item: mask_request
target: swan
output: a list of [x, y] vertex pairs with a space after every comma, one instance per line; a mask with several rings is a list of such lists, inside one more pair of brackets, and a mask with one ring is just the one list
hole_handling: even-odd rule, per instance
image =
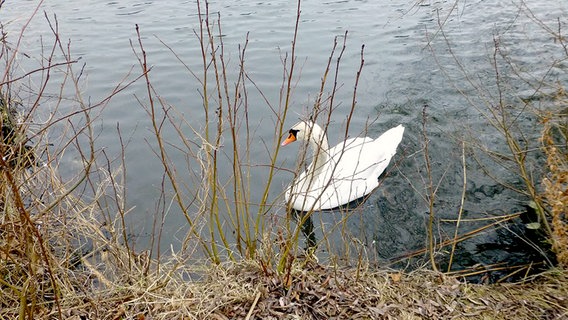
[[285, 146], [295, 141], [308, 141], [312, 156], [311, 164], [289, 185], [285, 193], [285, 199], [294, 210], [305, 211], [333, 209], [342, 206], [367, 195], [379, 185], [378, 178], [388, 165], [402, 139], [405, 128], [401, 125], [390, 129], [375, 139], [364, 137], [350, 138], [329, 149], [326, 134], [319, 125], [311, 121], [300, 121], [289, 130], [288, 137], [282, 142], [281, 146]]

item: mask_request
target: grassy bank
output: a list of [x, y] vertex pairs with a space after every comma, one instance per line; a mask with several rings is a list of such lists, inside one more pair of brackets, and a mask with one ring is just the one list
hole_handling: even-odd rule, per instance
[[[519, 283], [470, 284], [462, 280], [469, 274], [488, 275], [500, 266], [479, 266], [458, 272], [449, 272], [453, 258], [442, 271], [438, 259], [442, 252], [454, 252], [458, 243], [483, 231], [458, 234], [461, 212], [456, 213], [456, 233], [442, 241], [436, 236], [436, 181], [428, 174], [429, 221], [425, 248], [416, 253], [428, 262], [412, 272], [375, 268], [362, 249], [341, 262], [319, 262], [311, 252], [302, 250], [300, 226], [312, 216], [310, 211], [298, 223], [292, 215], [270, 215], [286, 208], [278, 197], [268, 197], [272, 179], [278, 169], [277, 159], [297, 72], [295, 46], [300, 18], [300, 1], [289, 55], [283, 55], [283, 79], [278, 103], [268, 103], [274, 124], [273, 141], [265, 142], [270, 161], [266, 166], [268, 178], [259, 201], [252, 201], [250, 176], [255, 165], [247, 148], [252, 142], [246, 98], [248, 90], [260, 90], [246, 71], [246, 43], [240, 48], [237, 74], [229, 72], [230, 64], [225, 59], [220, 17], [209, 13], [207, 2], [197, 1], [199, 25], [194, 34], [202, 52], [202, 70], [190, 70], [202, 95], [200, 106], [205, 123], [198, 127], [183, 116], [184, 111], [168, 104], [153, 87], [151, 62], [146, 55], [141, 29], [131, 45], [139, 68], [121, 81], [107, 97], [97, 102], [86, 101], [82, 95], [83, 69], [59, 31], [55, 18], [46, 17], [53, 36], [45, 41], [40, 64], [29, 73], [17, 68], [22, 33], [3, 36], [1, 58], [4, 68], [0, 82], [0, 174], [0, 319], [293, 319], [527, 319], [568, 317], [568, 243], [567, 210], [568, 202], [567, 113], [568, 97], [562, 85], [554, 85], [547, 95], [516, 105], [494, 100], [490, 109], [478, 109], [502, 135], [510, 154], [490, 154], [516, 172], [525, 185], [518, 191], [531, 200], [538, 219], [529, 226], [543, 232], [557, 262], [546, 266], [548, 271], [531, 276], [532, 265], [509, 271], [521, 275]], [[148, 250], [135, 248], [126, 221], [131, 210], [126, 195], [125, 140], [118, 129], [123, 153], [113, 156], [97, 145], [93, 127], [109, 101], [131, 85], [143, 83], [146, 95], [136, 98], [148, 117], [153, 137], [151, 153], [158, 159], [164, 173], [155, 214], [155, 227]], [[308, 112], [313, 119], [327, 126], [337, 105], [334, 99], [345, 42], [335, 40], [323, 75], [318, 97]], [[180, 249], [166, 254], [157, 251], [161, 237], [163, 218], [173, 208], [184, 217], [188, 231]], [[538, 119], [539, 146], [534, 150], [514, 125], [518, 113], [510, 111], [533, 112]], [[362, 50], [351, 102], [348, 107], [345, 136], [356, 107], [357, 84], [365, 60]], [[527, 169], [531, 154], [545, 155], [547, 164], [537, 179]], [[421, 157], [429, 164], [427, 128], [429, 124], [424, 115]], [[554, 44], [568, 56], [564, 35], [551, 29]], [[180, 170], [172, 160], [172, 151], [184, 154], [189, 170]], [[73, 154], [77, 168], [72, 174], [63, 175], [66, 154]], [[165, 139], [165, 128], [177, 133], [175, 141]], [[220, 169], [230, 163], [229, 175]], [[186, 175], [190, 175], [191, 187], [187, 187]], [[546, 92], [541, 86], [536, 93]]]
[[[251, 262], [243, 262], [211, 266], [201, 269], [177, 270], [181, 272], [198, 273], [204, 278], [190, 280], [186, 277], [166, 275], [147, 276], [142, 273], [114, 274], [108, 278], [98, 274], [73, 272], [73, 281], [67, 281], [66, 286], [76, 282], [74, 287], [62, 287], [59, 303], [60, 313], [55, 308], [54, 301], [43, 300], [27, 312], [32, 313], [34, 319], [62, 318], [67, 319], [327, 319], [332, 318], [347, 319], [562, 319], [568, 314], [567, 300], [567, 272], [553, 271], [528, 279], [525, 283], [509, 284], [467, 284], [454, 277], [426, 270], [403, 274], [396, 271], [365, 271], [346, 267], [336, 268], [308, 262], [294, 268], [291, 283], [286, 287], [277, 274], [267, 275], [259, 265]], [[6, 319], [15, 319], [21, 314], [16, 302], [3, 305], [1, 316]], [[85, 283], [104, 282], [97, 285], [85, 286]]]

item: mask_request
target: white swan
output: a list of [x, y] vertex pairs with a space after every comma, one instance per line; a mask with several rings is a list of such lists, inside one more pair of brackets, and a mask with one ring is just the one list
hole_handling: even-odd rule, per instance
[[379, 185], [378, 178], [388, 165], [402, 139], [405, 128], [401, 125], [389, 130], [376, 139], [368, 138], [354, 138], [348, 139], [329, 149], [326, 135], [323, 129], [315, 123], [301, 121], [290, 128], [288, 138], [282, 142], [282, 147], [296, 140], [307, 140], [312, 151], [312, 161], [308, 168], [297, 177], [286, 190], [285, 200], [290, 203], [292, 208], [300, 211], [321, 210], [336, 208], [363, 197], [371, 192]]

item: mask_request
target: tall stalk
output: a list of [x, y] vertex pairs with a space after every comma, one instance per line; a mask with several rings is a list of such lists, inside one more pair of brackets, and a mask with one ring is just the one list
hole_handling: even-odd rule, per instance
[[458, 211], [458, 215], [454, 232], [454, 238], [453, 236], [454, 241], [452, 243], [448, 265], [447, 272], [450, 272], [453, 261], [454, 255], [458, 241], [458, 236], [460, 224], [461, 223], [465, 200], [467, 188], [467, 169], [465, 155], [465, 142], [462, 141], [462, 169], [463, 173], [462, 186], [462, 191], [460, 205]]
[[272, 206], [268, 203], [268, 196], [274, 173], [276, 166], [276, 162], [280, 148], [280, 138], [283, 134], [285, 122], [288, 113], [292, 87], [292, 83], [294, 78], [296, 59], [296, 48], [301, 12], [301, 0], [297, 0], [296, 15], [293, 37], [291, 47], [290, 63], [289, 67], [284, 66], [286, 74], [285, 83], [284, 104], [280, 106], [276, 128], [275, 127], [274, 151], [271, 158], [271, 162], [269, 168], [268, 179], [263, 192], [257, 215], [257, 224], [259, 224], [259, 219], [265, 215]]
[[428, 247], [428, 251], [431, 265], [434, 270], [438, 272], [435, 256], [436, 241], [434, 233], [434, 223], [435, 215], [434, 204], [436, 196], [436, 187], [435, 189], [432, 173], [429, 150], [429, 139], [426, 130], [427, 114], [426, 112], [427, 106], [424, 106], [422, 116], [422, 131], [424, 147], [424, 158], [426, 166], [427, 182], [427, 192], [428, 208], [429, 212], [427, 225]]

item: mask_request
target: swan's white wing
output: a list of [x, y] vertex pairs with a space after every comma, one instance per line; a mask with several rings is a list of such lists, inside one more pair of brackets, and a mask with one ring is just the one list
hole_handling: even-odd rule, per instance
[[[332, 159], [325, 171], [325, 181], [329, 182], [329, 187], [325, 188], [320, 201], [320, 209], [330, 209], [343, 205], [360, 198], [368, 194], [378, 186], [378, 177], [384, 172], [395, 153], [398, 145], [402, 139], [404, 128], [400, 124], [398, 127], [392, 128], [376, 139], [367, 138], [357, 138], [349, 139], [342, 143], [330, 149]], [[329, 178], [333, 175], [333, 179]]]

